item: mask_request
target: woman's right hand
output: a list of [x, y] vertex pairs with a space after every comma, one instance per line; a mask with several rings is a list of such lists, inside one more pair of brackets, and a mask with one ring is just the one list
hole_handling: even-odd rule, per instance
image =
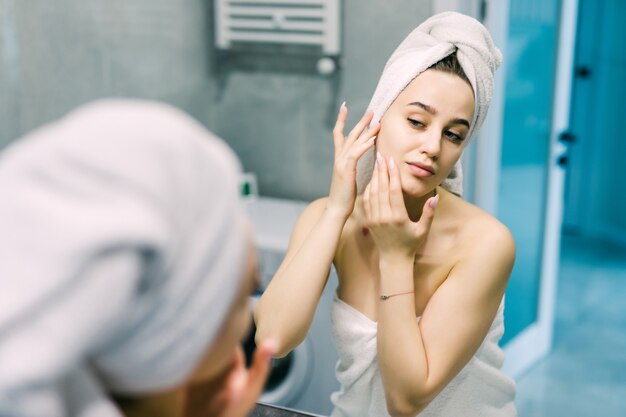
[[244, 417], [249, 415], [263, 391], [265, 383], [271, 369], [271, 359], [276, 350], [276, 342], [272, 340], [266, 340], [257, 346], [252, 363], [249, 369], [246, 368], [245, 357], [241, 346], [237, 346], [234, 355], [233, 364], [229, 367], [218, 377], [188, 387], [185, 394], [184, 417]]
[[375, 136], [380, 128], [380, 121], [364, 135], [363, 133], [370, 123], [373, 117], [373, 112], [368, 111], [346, 137], [344, 134], [344, 129], [348, 111], [344, 103], [340, 108], [335, 126], [333, 130], [334, 152], [334, 164], [327, 209], [347, 218], [353, 211], [356, 198], [356, 180], [357, 162], [364, 154], [368, 150], [374, 146]]

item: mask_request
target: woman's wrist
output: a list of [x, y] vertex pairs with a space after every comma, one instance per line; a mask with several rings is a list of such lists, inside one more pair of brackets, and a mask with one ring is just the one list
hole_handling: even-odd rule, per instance
[[389, 254], [381, 255], [379, 260], [380, 278], [380, 295], [387, 295], [411, 291], [414, 289], [413, 276], [413, 257], [403, 254], [398, 253], [394, 254]]
[[413, 266], [414, 262], [415, 256], [414, 254], [407, 251], [390, 251], [388, 252], [381, 252], [379, 255], [379, 266], [381, 269], [386, 268], [392, 268], [400, 266]]
[[337, 207], [330, 204], [327, 204], [324, 211], [323, 215], [332, 221], [341, 222], [342, 226], [347, 220], [350, 216], [351, 213], [346, 210], [342, 208]]

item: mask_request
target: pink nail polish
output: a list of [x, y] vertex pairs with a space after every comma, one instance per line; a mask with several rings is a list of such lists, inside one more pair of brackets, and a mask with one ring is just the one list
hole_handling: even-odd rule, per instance
[[395, 168], [395, 163], [393, 157], [390, 157], [389, 160], [389, 166], [391, 171], [393, 171]]
[[378, 164], [382, 164], [382, 155], [378, 152], [377, 151], [376, 157], [376, 161]]
[[429, 201], [429, 206], [434, 209], [437, 205], [439, 200], [439, 194], [436, 195], [436, 196]]
[[271, 339], [267, 339], [266, 344], [266, 345], [268, 348], [268, 349], [273, 351], [277, 350], [278, 346], [278, 342], [276, 339], [272, 338]]

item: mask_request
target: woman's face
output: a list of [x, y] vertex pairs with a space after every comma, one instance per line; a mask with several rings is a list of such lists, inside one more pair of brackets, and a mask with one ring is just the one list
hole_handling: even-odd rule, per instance
[[250, 307], [249, 297], [260, 284], [258, 264], [258, 256], [253, 241], [252, 232], [249, 228], [247, 235], [247, 257], [245, 261], [244, 278], [229, 312], [222, 325], [221, 329], [214, 342], [198, 367], [191, 380], [192, 383], [211, 379], [228, 370], [233, 361], [236, 346], [240, 344], [250, 328], [252, 315]]
[[381, 121], [381, 127], [377, 141], [377, 149], [387, 160], [392, 156], [400, 172], [403, 190], [407, 194], [414, 196], [422, 196], [430, 192], [445, 179], [461, 155], [474, 111], [474, 96], [471, 86], [457, 75], [430, 69], [417, 76], [403, 91], [385, 113]]

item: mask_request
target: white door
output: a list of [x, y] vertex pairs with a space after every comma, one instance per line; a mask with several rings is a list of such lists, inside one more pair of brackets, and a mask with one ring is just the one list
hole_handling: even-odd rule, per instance
[[[561, 139], [568, 130], [570, 91], [577, 17], [577, 0], [494, 0], [490, 1], [459, 2], [456, 10], [467, 13], [473, 9], [467, 5], [474, 3], [475, 14], [484, 21], [504, 55], [504, 64], [497, 75], [495, 93], [489, 115], [468, 158], [471, 174], [466, 188], [470, 191], [469, 199], [493, 214], [509, 227], [515, 238], [517, 247], [516, 262], [506, 294], [504, 347], [506, 352], [505, 371], [517, 377], [551, 349], [556, 285], [558, 270], [562, 217], [564, 172], [559, 164], [566, 152], [566, 145]], [[451, 1], [435, 1], [436, 11], [458, 3]]]

